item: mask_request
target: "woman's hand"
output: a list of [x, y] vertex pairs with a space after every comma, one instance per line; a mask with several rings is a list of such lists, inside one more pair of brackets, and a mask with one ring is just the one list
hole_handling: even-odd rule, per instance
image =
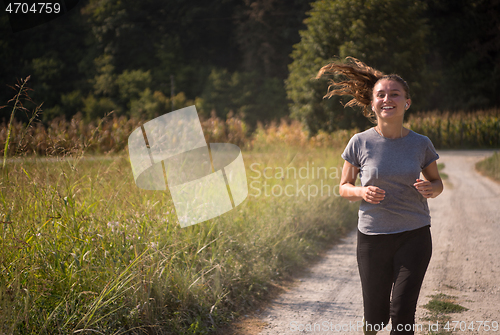
[[432, 183], [428, 180], [416, 179], [416, 183], [413, 184], [413, 185], [423, 197], [428, 198], [434, 197], [433, 196], [434, 192]]
[[422, 170], [422, 173], [425, 180], [420, 179], [416, 179], [416, 181], [413, 186], [421, 193], [423, 197], [428, 198], [434, 198], [438, 196], [443, 190], [443, 185], [438, 169], [436, 160], [429, 165], [429, 166]]
[[353, 165], [346, 160], [343, 167], [341, 180], [339, 188], [339, 192], [341, 196], [351, 201], [355, 201], [364, 200], [369, 203], [375, 204], [379, 204], [385, 197], [385, 191], [375, 186], [368, 186], [364, 187], [360, 186], [355, 186], [357, 176], [359, 172], [359, 168]]
[[385, 197], [385, 191], [375, 186], [368, 186], [363, 188], [362, 198], [367, 202], [373, 204], [379, 204]]

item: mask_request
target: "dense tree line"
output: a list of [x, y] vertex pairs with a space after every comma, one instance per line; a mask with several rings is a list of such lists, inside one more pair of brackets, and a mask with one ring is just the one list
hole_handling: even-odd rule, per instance
[[[32, 99], [43, 103], [43, 119], [48, 120], [58, 115], [70, 117], [80, 110], [88, 121], [113, 110], [118, 114], [133, 115], [149, 118], [196, 101], [200, 111], [208, 116], [213, 109], [222, 118], [231, 111], [242, 116], [250, 123], [286, 115], [288, 107], [283, 82], [287, 75], [292, 45], [300, 41], [298, 31], [304, 27], [303, 20], [309, 7], [308, 1], [302, 0], [287, 1], [281, 0], [224, 0], [199, 2], [191, 0], [174, 1], [89, 0], [80, 2], [74, 10], [55, 20], [28, 30], [12, 33], [6, 14], [0, 17], [0, 28], [4, 33], [0, 37], [0, 70], [3, 84], [11, 84], [21, 77], [31, 75]], [[1, 102], [6, 101], [15, 93], [5, 87], [0, 92]]]
[[498, 106], [500, 97], [497, 93], [500, 82], [500, 5], [498, 0], [325, 0], [312, 2], [305, 0], [206, 0], [202, 5], [194, 0], [144, 1], [120, 0], [83, 0], [69, 13], [51, 22], [17, 33], [11, 32], [7, 15], [0, 15], [0, 65], [1, 81], [0, 100], [2, 105], [15, 93], [4, 85], [12, 84], [19, 78], [31, 75], [32, 99], [43, 104], [43, 120], [47, 121], [57, 116], [70, 117], [80, 111], [88, 121], [114, 110], [117, 114], [150, 118], [194, 102], [200, 113], [209, 116], [212, 111], [224, 118], [229, 113], [240, 115], [251, 125], [290, 114], [304, 121], [312, 131], [365, 126], [365, 120], [356, 113], [342, 107], [340, 102], [348, 102], [345, 98], [323, 100], [326, 82], [311, 80], [320, 67], [332, 59], [353, 56], [383, 71], [399, 73], [409, 81], [414, 99], [413, 109], [472, 110]]

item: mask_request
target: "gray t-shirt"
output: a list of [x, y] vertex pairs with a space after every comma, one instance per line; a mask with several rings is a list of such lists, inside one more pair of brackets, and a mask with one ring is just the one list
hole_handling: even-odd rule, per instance
[[369, 235], [397, 233], [417, 229], [430, 224], [430, 216], [427, 201], [416, 189], [413, 185], [420, 176], [421, 171], [439, 158], [432, 143], [427, 137], [411, 131], [406, 136], [396, 139], [389, 139], [380, 135], [374, 127], [353, 136], [342, 154], [342, 158], [360, 169], [361, 186], [377, 186], [385, 191], [385, 198], [378, 204], [371, 204], [361, 199], [359, 214], [358, 229], [363, 233]]

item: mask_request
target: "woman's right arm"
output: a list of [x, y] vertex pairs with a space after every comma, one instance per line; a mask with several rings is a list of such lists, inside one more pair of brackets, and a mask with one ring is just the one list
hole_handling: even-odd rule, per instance
[[355, 186], [356, 179], [359, 172], [359, 168], [358, 168], [347, 161], [345, 161], [343, 169], [339, 188], [339, 192], [342, 197], [347, 199], [351, 201], [356, 201], [364, 199], [366, 201], [373, 204], [378, 204], [384, 199], [385, 195], [385, 191], [375, 186], [369, 186], [365, 187], [359, 186]]

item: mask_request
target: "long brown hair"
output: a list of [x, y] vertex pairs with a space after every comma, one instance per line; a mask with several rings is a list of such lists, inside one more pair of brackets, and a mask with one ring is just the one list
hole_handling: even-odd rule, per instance
[[[373, 121], [375, 118], [375, 114], [371, 108], [371, 104], [373, 93], [373, 88], [378, 81], [384, 79], [397, 81], [404, 87], [406, 99], [410, 99], [409, 87], [405, 80], [396, 74], [384, 75], [384, 73], [373, 68], [353, 57], [346, 57], [346, 63], [334, 62], [322, 67], [317, 74], [316, 79], [324, 77], [329, 77], [327, 93], [323, 98], [329, 98], [335, 95], [348, 95], [354, 97], [343, 107], [360, 106], [363, 110], [363, 115]], [[341, 79], [336, 81], [336, 77]]]

